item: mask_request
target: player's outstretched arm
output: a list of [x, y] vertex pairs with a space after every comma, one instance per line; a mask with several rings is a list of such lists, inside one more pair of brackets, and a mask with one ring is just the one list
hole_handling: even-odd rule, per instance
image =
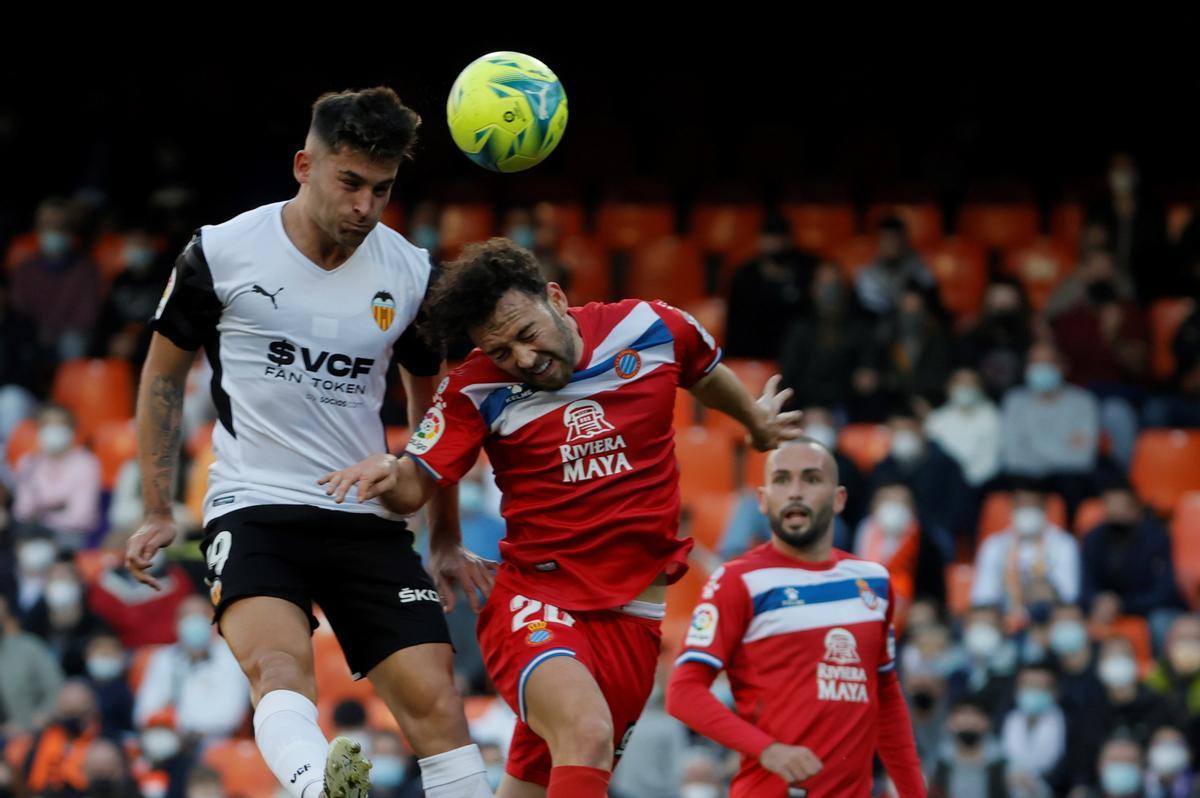
[[391, 511], [405, 515], [413, 513], [422, 507], [432, 495], [436, 486], [431, 476], [417, 465], [411, 458], [398, 458], [390, 454], [378, 454], [367, 458], [352, 466], [323, 475], [317, 483], [326, 487], [326, 495], [334, 496], [336, 503], [343, 503], [352, 489], [356, 489], [357, 500], [362, 504], [377, 497]]
[[131, 537], [127, 545], [126, 566], [139, 581], [159, 589], [157, 581], [146, 572], [155, 553], [175, 541], [178, 532], [172, 517], [172, 506], [182, 428], [183, 393], [188, 373], [196, 352], [180, 348], [159, 333], [154, 333], [143, 369], [138, 393], [135, 423], [145, 516], [143, 524]]
[[762, 395], [756, 402], [733, 372], [722, 364], [718, 364], [711, 372], [692, 386], [690, 391], [706, 407], [720, 411], [740, 422], [747, 430], [750, 442], [759, 452], [776, 448], [785, 441], [797, 438], [802, 432], [800, 425], [801, 413], [797, 411], [782, 412], [782, 407], [793, 394], [791, 389], [778, 391], [781, 375], [774, 375], [767, 381]]

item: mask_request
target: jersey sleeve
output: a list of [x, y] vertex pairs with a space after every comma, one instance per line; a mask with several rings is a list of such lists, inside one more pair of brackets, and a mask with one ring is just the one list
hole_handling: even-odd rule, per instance
[[454, 372], [442, 381], [430, 407], [406, 446], [405, 453], [428, 471], [438, 484], [443, 487], [457, 483], [475, 463], [488, 431], [481, 414], [469, 397], [461, 391], [467, 382], [463, 375]]
[[197, 232], [178, 258], [150, 324], [152, 330], [161, 334], [183, 350], [195, 351], [213, 336], [222, 311], [222, 305], [215, 292], [211, 271], [202, 247], [201, 234]]
[[740, 576], [721, 567], [714, 573], [702, 591], [700, 603], [695, 607], [685, 638], [682, 651], [676, 661], [677, 665], [689, 662], [700, 662], [720, 671], [726, 667], [734, 655], [753, 616], [750, 596]]
[[893, 619], [895, 606], [895, 595], [889, 580], [888, 593], [888, 603], [884, 622], [885, 626], [882, 645], [879, 653], [878, 668], [879, 674], [894, 672], [896, 667], [896, 647], [894, 625]]
[[419, 327], [424, 317], [424, 313], [418, 313], [417, 317], [397, 340], [393, 348], [392, 361], [413, 375], [427, 377], [436, 376], [441, 368], [442, 356], [425, 342], [419, 333]]
[[657, 299], [651, 305], [671, 332], [675, 342], [675, 357], [680, 369], [680, 387], [689, 388], [696, 382], [709, 373], [721, 360], [722, 352], [712, 335], [690, 314]]

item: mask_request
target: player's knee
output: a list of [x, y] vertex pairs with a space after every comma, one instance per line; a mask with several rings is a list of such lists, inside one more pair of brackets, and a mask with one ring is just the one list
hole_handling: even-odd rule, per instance
[[247, 676], [256, 694], [261, 696], [275, 690], [289, 690], [308, 693], [308, 687], [312, 680], [311, 668], [294, 655], [284, 651], [272, 650], [263, 652], [251, 658], [244, 668]]
[[613, 754], [613, 726], [609, 717], [593, 715], [574, 716], [560, 729], [555, 729], [551, 743], [552, 754], [555, 760], [606, 768], [611, 766]]

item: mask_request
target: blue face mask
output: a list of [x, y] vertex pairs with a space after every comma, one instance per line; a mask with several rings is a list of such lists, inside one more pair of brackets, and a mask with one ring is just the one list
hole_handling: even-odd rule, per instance
[[535, 245], [536, 239], [535, 231], [531, 226], [525, 225], [517, 225], [509, 230], [508, 237], [516, 244], [521, 247], [528, 249], [532, 249]]
[[193, 651], [202, 651], [208, 648], [211, 637], [211, 624], [208, 618], [201, 615], [189, 615], [180, 620], [177, 630], [179, 641], [186, 649]]
[[1082, 651], [1088, 643], [1087, 632], [1083, 624], [1076, 621], [1061, 621], [1053, 625], [1050, 630], [1049, 643], [1051, 649], [1057, 656], [1068, 656]]
[[1017, 691], [1016, 701], [1019, 711], [1027, 715], [1035, 716], [1040, 715], [1049, 710], [1054, 703], [1054, 698], [1050, 692], [1037, 688], [1023, 688]]
[[412, 233], [412, 242], [418, 247], [426, 250], [432, 253], [437, 250], [440, 242], [440, 238], [439, 231], [434, 226], [423, 224], [415, 227]]
[[69, 236], [65, 232], [52, 230], [40, 233], [38, 239], [41, 252], [47, 257], [54, 259], [59, 258], [66, 254], [70, 247], [71, 241]]
[[1126, 762], [1109, 762], [1104, 765], [1101, 772], [1101, 781], [1104, 792], [1114, 796], [1128, 796], [1136, 794], [1141, 787], [1142, 775], [1140, 770], [1136, 765]]
[[406, 762], [398, 757], [382, 755], [372, 758], [372, 763], [370, 775], [372, 783], [380, 787], [391, 788], [399, 786], [403, 781], [406, 774]]
[[1051, 393], [1061, 387], [1063, 380], [1061, 371], [1057, 365], [1049, 363], [1036, 363], [1028, 366], [1026, 370], [1026, 383], [1030, 389], [1039, 394]]
[[155, 254], [154, 250], [141, 246], [131, 245], [125, 249], [124, 257], [127, 270], [135, 274], [142, 274], [146, 272], [153, 263], [155, 258]]

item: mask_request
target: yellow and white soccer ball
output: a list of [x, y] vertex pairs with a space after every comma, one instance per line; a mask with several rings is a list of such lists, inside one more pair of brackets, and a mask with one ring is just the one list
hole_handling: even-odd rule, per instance
[[537, 59], [521, 53], [503, 51], [488, 54], [472, 62], [460, 74], [453, 85], [447, 103], [448, 124], [455, 144], [474, 162], [492, 171], [515, 172], [530, 168], [545, 159], [561, 141], [567, 123], [568, 111], [566, 94], [559, 80], [547, 66]]

